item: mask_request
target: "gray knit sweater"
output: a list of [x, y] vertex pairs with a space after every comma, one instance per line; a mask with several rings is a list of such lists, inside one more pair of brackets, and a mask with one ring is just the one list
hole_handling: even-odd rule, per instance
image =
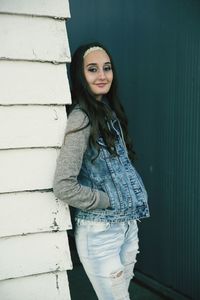
[[[87, 148], [89, 139], [90, 131], [90, 125], [83, 129], [74, 133], [67, 134], [62, 145], [59, 156], [57, 160], [57, 165], [54, 178], [53, 190], [56, 197], [61, 200], [74, 207], [86, 210], [90, 210], [98, 208], [108, 208], [110, 204], [108, 196], [105, 192], [98, 190], [85, 186], [79, 184], [77, 177], [80, 171], [84, 154]], [[84, 127], [88, 122], [88, 118], [86, 114], [79, 109], [74, 109], [70, 114], [68, 119], [66, 133]]]

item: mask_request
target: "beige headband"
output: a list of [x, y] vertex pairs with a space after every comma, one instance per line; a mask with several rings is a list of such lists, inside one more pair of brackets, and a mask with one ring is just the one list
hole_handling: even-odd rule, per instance
[[105, 52], [106, 51], [102, 48], [98, 46], [93, 46], [95, 47], [92, 47], [87, 50], [86, 51], [83, 56], [84, 59], [89, 53], [90, 53], [94, 51], [100, 50]]

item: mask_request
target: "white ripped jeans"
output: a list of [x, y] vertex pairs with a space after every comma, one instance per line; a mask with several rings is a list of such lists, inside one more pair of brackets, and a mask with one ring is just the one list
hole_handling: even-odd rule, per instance
[[80, 219], [76, 221], [75, 237], [78, 254], [89, 279], [93, 286], [99, 300], [130, 300], [128, 289], [133, 273], [134, 266], [136, 262], [136, 256], [138, 252], [138, 229], [136, 220], [116, 223], [109, 223], [89, 221]]

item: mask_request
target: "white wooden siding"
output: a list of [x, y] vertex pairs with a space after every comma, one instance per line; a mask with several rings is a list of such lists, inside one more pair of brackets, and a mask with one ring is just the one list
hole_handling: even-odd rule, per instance
[[65, 107], [59, 106], [14, 106], [12, 107], [0, 106], [0, 149], [18, 148], [29, 147], [50, 147], [61, 146], [63, 139], [63, 134], [65, 130], [66, 124], [66, 112]]
[[71, 224], [69, 211], [69, 207], [63, 201], [57, 200], [52, 192], [20, 192], [18, 193], [14, 193], [0, 194], [0, 218], [1, 222], [0, 231], [0, 236], [2, 237], [41, 232], [56, 231], [64, 231], [67, 229], [71, 229]]
[[[70, 103], [71, 101], [68, 79], [67, 80], [66, 64], [61, 64], [57, 65], [49, 63], [30, 62], [24, 61], [12, 61], [0, 60], [0, 79], [1, 83], [0, 92], [0, 104], [4, 105], [17, 104], [63, 104]], [[1, 43], [0, 52], [1, 52], [2, 45]]]
[[28, 60], [35, 61], [47, 61], [59, 63], [64, 62], [70, 62], [70, 54], [67, 35], [66, 30], [65, 22], [58, 20], [54, 20], [50, 18], [40, 18], [24, 16], [18, 16], [2, 14], [0, 18], [0, 59]]
[[39, 149], [34, 149], [5, 150], [0, 150], [0, 193], [6, 192], [10, 192], [32, 190], [47, 189], [52, 188], [54, 172], [56, 167], [56, 161], [58, 153], [58, 150], [52, 148], [46, 149], [43, 148]]
[[54, 273], [43, 274], [39, 275], [25, 277], [0, 281], [0, 299], [3, 300], [42, 300], [46, 299], [51, 300], [70, 300], [70, 296], [67, 276], [66, 272], [57, 272], [59, 273], [54, 272]]
[[66, 69], [66, 62], [70, 62], [70, 53], [65, 21], [70, 15], [68, 0], [37, 0], [33, 1], [21, 0], [0, 0], [0, 109], [0, 300], [70, 300], [70, 295], [66, 270], [71, 269], [72, 265], [66, 230], [71, 228], [69, 209], [65, 203], [55, 198], [52, 192], [52, 186], [58, 152], [63, 139], [67, 118], [65, 111], [65, 105], [71, 102], [69, 86]]
[[22, 0], [0, 0], [0, 8], [1, 12], [8, 13], [21, 14], [25, 14], [41, 16], [50, 16], [58, 18], [66, 18], [70, 17], [69, 2], [66, 0], [59, 0], [55, 6], [55, 0], [36, 0], [32, 1]]
[[22, 236], [6, 237], [0, 239], [0, 280], [20, 277], [37, 274], [58, 271], [63, 271], [68, 269], [72, 269], [72, 264], [70, 256], [69, 249], [67, 233], [63, 231], [64, 232], [48, 233], [40, 233]]

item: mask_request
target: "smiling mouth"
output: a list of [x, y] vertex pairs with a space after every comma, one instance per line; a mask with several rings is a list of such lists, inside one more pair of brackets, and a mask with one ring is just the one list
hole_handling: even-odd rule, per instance
[[101, 88], [105, 86], [107, 84], [105, 83], [99, 83], [101, 84], [97, 84], [95, 85]]

